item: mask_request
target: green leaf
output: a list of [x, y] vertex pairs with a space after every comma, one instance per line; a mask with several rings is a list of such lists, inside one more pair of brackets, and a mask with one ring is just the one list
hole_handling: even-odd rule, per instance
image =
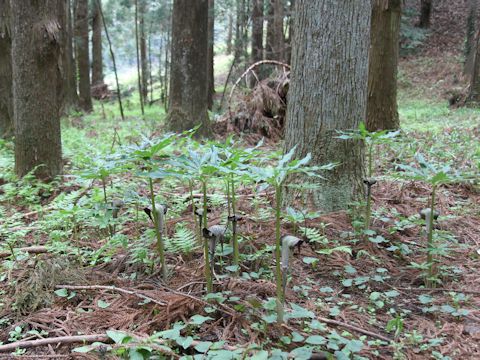
[[432, 296], [423, 294], [418, 297], [419, 301], [423, 304], [428, 304], [432, 302], [433, 302], [433, 298]]
[[213, 343], [208, 341], [204, 341], [206, 342], [200, 342], [196, 345], [195, 345], [194, 349], [200, 353], [204, 353], [207, 352]]
[[313, 345], [322, 345], [326, 343], [326, 339], [322, 336], [318, 335], [312, 335], [314, 336], [309, 336], [305, 341], [305, 343]]
[[126, 343], [123, 341], [128, 340], [132, 338], [127, 334], [122, 332], [110, 330], [107, 330], [106, 332], [107, 336], [113, 340], [116, 344], [121, 344]]
[[212, 320], [214, 319], [210, 317], [206, 317], [201, 315], [195, 315], [190, 318], [190, 323], [196, 325], [201, 325], [206, 322], [210, 320]]
[[376, 301], [381, 298], [381, 293], [379, 292], [372, 292], [369, 297], [370, 301]]
[[58, 296], [61, 297], [68, 297], [68, 293], [67, 289], [61, 288], [63, 289], [59, 289], [53, 292]]
[[97, 305], [99, 307], [102, 309], [105, 309], [109, 307], [110, 305], [111, 304], [102, 300], [98, 300]]
[[269, 358], [269, 354], [268, 351], [262, 350], [261, 350], [257, 352], [249, 359], [254, 360], [267, 360]]
[[390, 298], [393, 298], [399, 296], [400, 294], [399, 292], [395, 290], [393, 290], [385, 292], [385, 295]]
[[304, 257], [303, 260], [304, 263], [307, 264], [314, 264], [318, 262], [319, 260], [318, 258], [308, 257]]
[[292, 312], [288, 313], [287, 317], [291, 319], [308, 318], [313, 318], [316, 316], [313, 312], [306, 309], [296, 304], [292, 303], [291, 302]]

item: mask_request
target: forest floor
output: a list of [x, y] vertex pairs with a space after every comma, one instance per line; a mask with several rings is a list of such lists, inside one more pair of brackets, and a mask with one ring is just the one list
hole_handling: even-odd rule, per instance
[[[157, 134], [159, 107], [150, 107], [142, 120], [134, 99], [127, 99], [127, 121], [120, 123], [114, 103], [96, 104], [94, 113], [84, 117], [71, 115], [63, 124], [63, 140], [66, 169], [63, 178], [51, 184], [40, 183], [30, 177], [19, 180], [14, 177], [12, 143], [0, 142], [0, 342], [5, 344], [63, 336], [65, 343], [5, 351], [1, 358], [71, 359], [124, 358], [141, 359], [150, 354], [163, 354], [167, 358], [190, 356], [213, 359], [250, 358], [259, 359], [292, 357], [307, 360], [313, 351], [319, 359], [331, 353], [340, 359], [480, 359], [480, 190], [477, 179], [480, 160], [480, 110], [447, 106], [452, 91], [465, 91], [466, 84], [458, 51], [446, 56], [428, 51], [402, 59], [399, 78], [399, 99], [402, 133], [392, 142], [375, 147], [375, 173], [379, 183], [373, 189], [373, 219], [370, 232], [362, 232], [358, 210], [324, 215], [313, 214], [306, 223], [292, 215], [282, 223], [282, 234], [293, 233], [297, 227], [305, 229], [310, 241], [294, 253], [286, 295], [288, 323], [280, 326], [275, 323], [275, 280], [273, 275], [274, 215], [274, 195], [270, 189], [258, 191], [249, 184], [239, 186], [237, 210], [245, 216], [240, 225], [241, 276], [235, 278], [229, 270], [231, 247], [226, 244], [223, 258], [217, 258], [214, 294], [205, 298], [204, 265], [201, 249], [196, 242], [187, 187], [173, 179], [154, 186], [160, 198], [170, 204], [167, 223], [167, 262], [170, 274], [167, 285], [160, 280], [154, 249], [154, 234], [150, 220], [139, 209], [148, 203], [148, 185], [133, 172], [109, 170], [108, 156], [121, 156], [124, 147]], [[397, 165], [417, 165], [420, 153], [431, 167], [444, 170], [457, 179], [438, 188], [436, 205], [440, 215], [435, 229], [436, 288], [424, 287], [427, 241], [419, 211], [428, 206], [432, 188], [427, 181], [408, 179], [406, 171]], [[113, 238], [108, 235], [112, 219], [104, 209], [101, 181], [95, 179], [102, 170], [109, 171], [107, 198], [124, 200], [129, 206], [121, 211]], [[222, 180], [215, 180], [209, 189], [209, 224], [223, 223], [226, 211]], [[276, 151], [279, 145], [263, 147], [264, 154]], [[83, 343], [72, 337], [95, 334]], [[182, 150], [172, 148], [172, 155]]]

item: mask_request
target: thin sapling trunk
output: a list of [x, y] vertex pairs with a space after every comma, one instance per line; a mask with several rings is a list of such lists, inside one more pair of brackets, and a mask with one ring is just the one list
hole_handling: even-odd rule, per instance
[[281, 235], [280, 231], [281, 221], [281, 214], [282, 192], [282, 185], [275, 185], [276, 207], [276, 222], [275, 226], [276, 232], [275, 231], [276, 241], [275, 253], [276, 265], [276, 292], [277, 300], [276, 298], [277, 312], [277, 323], [282, 324], [284, 320], [284, 308], [283, 283], [283, 279], [281, 265]]

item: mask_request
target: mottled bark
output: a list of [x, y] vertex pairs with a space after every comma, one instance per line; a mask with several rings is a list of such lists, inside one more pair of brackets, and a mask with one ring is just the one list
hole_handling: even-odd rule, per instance
[[263, 60], [263, 16], [264, 0], [253, 0], [252, 23], [252, 38], [251, 57], [253, 63]]
[[79, 100], [77, 90], [77, 69], [74, 54], [74, 38], [72, 8], [72, 0], [66, 0], [65, 17], [65, 27], [66, 31], [65, 48], [65, 101], [64, 105], [65, 111], [72, 107], [77, 109]]
[[214, 76], [214, 31], [215, 9], [215, 4], [214, 0], [208, 0], [208, 51], [207, 68], [208, 90], [207, 96], [208, 108], [211, 110], [213, 107], [213, 99], [215, 91]]
[[143, 102], [145, 105], [148, 101], [148, 84], [149, 74], [148, 65], [147, 42], [147, 38], [145, 22], [145, 15], [147, 12], [147, 4], [146, 0], [140, 0], [139, 15], [139, 19], [140, 41], [139, 45], [140, 47], [141, 69], [142, 92]]
[[420, 19], [419, 17], [418, 27], [423, 28], [429, 28], [430, 26], [431, 21], [432, 5], [432, 0], [421, 0]]
[[93, 11], [92, 18], [92, 86], [104, 84], [103, 63], [103, 57], [102, 34], [102, 28], [103, 26], [99, 7], [102, 6], [100, 1], [94, 0], [92, 6]]
[[201, 128], [197, 131], [197, 136], [210, 136], [210, 127], [207, 110], [207, 80], [208, 34], [208, 0], [197, 0], [193, 2], [188, 0], [174, 0], [172, 22], [172, 37], [169, 112], [167, 116], [167, 127], [172, 131], [184, 131], [201, 124]]
[[470, 86], [468, 95], [466, 101], [466, 105], [471, 106], [480, 106], [480, 30], [477, 34], [475, 44], [475, 54], [473, 60], [472, 72], [470, 78]]
[[63, 23], [65, 12], [65, 0], [46, 0], [42, 1], [32, 0], [11, 0], [12, 20], [12, 41], [14, 113], [15, 133], [15, 169], [18, 176], [23, 176], [38, 166], [34, 174], [43, 179], [51, 179], [62, 172], [60, 122], [60, 109], [63, 100], [61, 95], [64, 82], [61, 72], [62, 50], [65, 32]]
[[90, 82], [90, 62], [88, 17], [88, 0], [76, 0], [77, 4], [75, 15], [75, 49], [77, 66], [77, 70], [79, 82], [79, 105], [82, 110], [86, 112], [91, 112], [93, 108], [92, 104]]
[[285, 61], [285, 46], [284, 23], [284, 8], [282, 0], [269, 0], [268, 13], [267, 33], [266, 54], [266, 58], [269, 60]]
[[[370, 42], [371, 3], [366, 0], [319, 0], [314, 2], [309, 0], [297, 0], [296, 8], [295, 29], [292, 51], [292, 75], [289, 93], [286, 129], [286, 151], [297, 145], [296, 155], [300, 158], [311, 152], [312, 156], [311, 165], [334, 163], [340, 164], [333, 170], [324, 173], [326, 180], [318, 180], [295, 178], [290, 181], [320, 181], [318, 189], [312, 191], [309, 198], [316, 207], [327, 212], [346, 209], [353, 200], [358, 200], [363, 191], [364, 164], [363, 145], [355, 141], [338, 140], [338, 130], [349, 130], [356, 129], [360, 122], [364, 120], [366, 113], [368, 70], [368, 54]], [[292, 200], [294, 194], [289, 190], [287, 199]]]
[[10, 12], [9, 0], [0, 0], [0, 138], [7, 138], [13, 136], [13, 108], [12, 85], [11, 45]]
[[464, 75], [471, 75], [473, 70], [473, 62], [475, 54], [475, 36], [477, 28], [477, 20], [478, 4], [478, 0], [469, 0], [469, 10], [467, 20], [467, 33], [465, 47], [465, 58]]
[[370, 50], [368, 94], [366, 127], [370, 131], [399, 129], [399, 119], [397, 101], [397, 79], [399, 52], [399, 40], [401, 17], [402, 0], [372, 0], [371, 46]]

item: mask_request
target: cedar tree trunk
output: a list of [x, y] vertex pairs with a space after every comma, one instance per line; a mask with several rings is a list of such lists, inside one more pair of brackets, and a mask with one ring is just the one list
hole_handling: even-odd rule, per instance
[[12, 136], [14, 130], [13, 119], [12, 78], [11, 51], [10, 7], [9, 0], [0, 0], [0, 138], [8, 138]]
[[65, 0], [46, 0], [42, 1], [34, 0], [11, 0], [12, 22], [12, 54], [14, 110], [15, 136], [15, 169], [18, 176], [23, 176], [37, 167], [36, 176], [43, 179], [51, 179], [62, 171], [60, 120], [60, 108], [63, 102], [61, 91], [64, 81], [61, 73], [62, 49], [65, 34], [63, 21], [65, 13]]
[[397, 79], [399, 52], [399, 39], [400, 29], [402, 0], [373, 0], [372, 5], [371, 44], [369, 66], [367, 117], [366, 126], [369, 131], [388, 130], [399, 129], [399, 119], [397, 103]]
[[[311, 152], [312, 158], [311, 165], [334, 163], [339, 164], [335, 169], [324, 173], [325, 180], [319, 180], [319, 189], [312, 190], [309, 198], [316, 207], [327, 212], [346, 209], [351, 202], [358, 200], [363, 193], [364, 162], [363, 145], [357, 142], [338, 139], [338, 130], [348, 130], [357, 129], [360, 122], [364, 120], [366, 113], [368, 70], [368, 55], [370, 43], [370, 31], [371, 5], [370, 0], [296, 0], [295, 32], [292, 47], [292, 75], [289, 93], [286, 129], [286, 151], [297, 145], [296, 156], [300, 158]], [[289, 180], [305, 182], [314, 180], [297, 177]], [[295, 198], [290, 189], [286, 201], [290, 202]]]
[[207, 72], [208, 44], [208, 0], [174, 0], [172, 22], [172, 36], [169, 111], [167, 118], [167, 126], [169, 130], [178, 132], [188, 130], [198, 125], [202, 125], [197, 132], [197, 136], [210, 136], [210, 127], [207, 109], [207, 89], [208, 85]]
[[92, 85], [102, 85], [104, 82], [103, 66], [102, 37], [102, 30], [103, 26], [100, 9], [99, 8], [101, 5], [101, 0], [93, 0], [93, 4], [92, 25]]
[[79, 105], [82, 110], [86, 112], [91, 112], [93, 108], [92, 104], [90, 82], [89, 46], [88, 7], [88, 0], [76, 0], [77, 4], [75, 15], [76, 16], [75, 23], [75, 35], [76, 53], [77, 69], [79, 81]]

